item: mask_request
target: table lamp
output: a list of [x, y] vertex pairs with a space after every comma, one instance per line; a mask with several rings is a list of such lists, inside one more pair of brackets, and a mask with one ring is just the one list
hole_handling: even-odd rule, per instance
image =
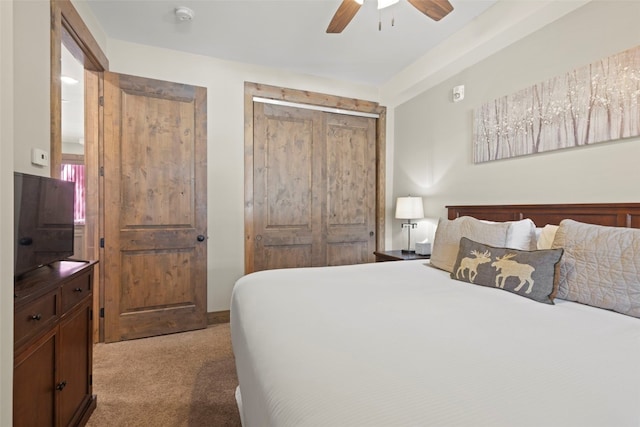
[[417, 223], [412, 223], [411, 219], [420, 219], [424, 218], [423, 202], [422, 197], [416, 197], [409, 196], [405, 197], [399, 197], [397, 198], [395, 215], [396, 219], [406, 219], [407, 223], [402, 223], [402, 228], [408, 228], [408, 238], [407, 249], [402, 249], [402, 253], [415, 253], [415, 251], [411, 250], [410, 241], [410, 235], [411, 229], [417, 227]]

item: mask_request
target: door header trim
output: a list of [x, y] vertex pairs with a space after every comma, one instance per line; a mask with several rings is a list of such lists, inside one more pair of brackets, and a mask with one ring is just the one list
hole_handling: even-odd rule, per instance
[[258, 102], [260, 103], [291, 107], [326, 112], [354, 116], [379, 119], [380, 115], [375, 113], [368, 113], [351, 110], [347, 110], [336, 108], [309, 104], [286, 101], [255, 96], [253, 96], [253, 102]]

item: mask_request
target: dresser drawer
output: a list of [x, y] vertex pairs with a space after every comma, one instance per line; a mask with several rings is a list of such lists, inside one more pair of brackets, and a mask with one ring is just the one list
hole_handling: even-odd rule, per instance
[[27, 339], [34, 336], [51, 325], [59, 316], [57, 302], [59, 295], [56, 290], [34, 300], [16, 311], [14, 317], [14, 334], [15, 346], [17, 347]]
[[83, 299], [91, 294], [91, 280], [92, 276], [89, 274], [84, 274], [69, 281], [61, 286], [61, 299], [62, 313], [65, 313]]

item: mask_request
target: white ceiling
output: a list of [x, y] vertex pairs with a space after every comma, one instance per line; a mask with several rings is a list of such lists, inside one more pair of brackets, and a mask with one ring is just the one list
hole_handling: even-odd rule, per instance
[[[377, 10], [377, 0], [367, 0], [351, 22], [341, 34], [326, 34], [326, 28], [342, 0], [83, 0], [109, 38], [241, 62], [375, 86], [396, 92], [396, 104], [423, 86], [437, 83], [442, 74], [468, 66], [590, 1], [586, 0], [449, 0], [455, 9], [438, 23], [418, 11], [405, 0], [381, 11]], [[63, 87], [63, 97], [71, 98], [71, 103], [63, 106], [63, 141], [80, 141], [83, 136], [83, 114], [72, 105], [75, 89]], [[183, 6], [190, 8], [196, 13], [192, 22], [180, 22], [175, 15], [175, 9]], [[82, 68], [66, 68], [63, 55], [63, 73], [82, 72]], [[416, 74], [422, 79], [418, 84]], [[383, 28], [378, 30], [379, 21]]]
[[[122, 40], [224, 59], [282, 69], [365, 84], [380, 85], [466, 25], [496, 2], [495, 0], [449, 0], [455, 9], [439, 22], [435, 22], [417, 10], [405, 0], [378, 12], [376, 0], [367, 0], [342, 34], [327, 34], [325, 29], [342, 0], [88, 0], [89, 6], [108, 37]], [[183, 5], [196, 12], [192, 22], [182, 22], [176, 19], [174, 10]], [[377, 29], [380, 20], [383, 29]]]

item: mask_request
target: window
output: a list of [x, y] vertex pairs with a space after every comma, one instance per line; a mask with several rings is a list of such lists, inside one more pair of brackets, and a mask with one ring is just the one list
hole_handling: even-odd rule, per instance
[[62, 180], [75, 182], [74, 223], [78, 224], [85, 224], [85, 166], [76, 162], [63, 159], [61, 167], [61, 178]]

